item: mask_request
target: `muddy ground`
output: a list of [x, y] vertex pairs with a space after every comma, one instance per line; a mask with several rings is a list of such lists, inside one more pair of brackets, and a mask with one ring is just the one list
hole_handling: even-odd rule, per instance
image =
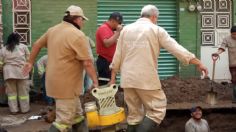
[[[203, 114], [204, 117], [208, 122], [212, 132], [236, 132], [236, 105], [231, 103], [232, 93], [232, 88], [231, 84], [225, 83], [222, 84], [213, 82], [207, 79], [190, 78], [186, 79], [181, 79], [177, 77], [173, 77], [162, 81], [163, 90], [165, 91], [168, 101], [168, 108], [166, 116], [159, 128], [156, 129], [156, 132], [184, 132], [184, 127], [185, 123], [190, 117], [189, 108], [194, 105], [202, 104], [204, 109]], [[28, 120], [23, 123], [19, 125], [4, 127], [10, 132], [39, 132], [46, 131], [50, 125], [42, 120]], [[17, 115], [18, 119], [22, 119], [26, 117], [30, 117], [32, 115], [37, 115], [41, 109], [45, 107], [42, 103], [38, 103], [36, 100], [31, 106], [31, 112], [26, 115]], [[215, 92], [217, 92], [217, 98], [219, 102], [217, 105], [212, 106], [205, 103], [206, 96], [211, 87], [213, 87]], [[4, 117], [9, 116], [9, 113], [7, 107], [0, 107], [0, 123], [0, 124], [4, 123], [1, 120]], [[122, 90], [117, 93], [117, 105], [126, 107], [122, 98], [123, 96]], [[95, 99], [91, 95], [87, 94], [82, 98], [83, 102], [87, 102]], [[221, 101], [223, 105], [219, 105]]]

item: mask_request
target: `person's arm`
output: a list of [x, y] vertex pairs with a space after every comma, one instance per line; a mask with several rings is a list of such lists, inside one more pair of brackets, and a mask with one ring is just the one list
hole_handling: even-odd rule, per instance
[[93, 82], [93, 87], [98, 88], [98, 82], [95, 68], [93, 63], [92, 60], [83, 60], [82, 63], [83, 61], [83, 65], [84, 67], [86, 72], [92, 80]]
[[117, 44], [116, 50], [114, 55], [113, 58], [112, 62], [109, 67], [111, 70], [111, 78], [108, 84], [115, 84], [116, 80], [116, 74], [119, 72], [122, 61], [123, 60], [122, 55], [122, 43], [123, 35], [124, 35], [123, 31], [122, 31], [118, 41]]
[[73, 42], [75, 43], [71, 43], [70, 46], [76, 54], [76, 59], [81, 62], [82, 62], [84, 68], [86, 72], [89, 76], [93, 82], [93, 87], [98, 87], [98, 82], [96, 72], [93, 61], [89, 53], [89, 49], [90, 47], [88, 43], [88, 40], [84, 34], [81, 34], [76, 41]]
[[194, 59], [191, 59], [189, 63], [192, 64], [196, 65], [198, 70], [202, 73], [203, 72], [206, 77], [208, 74], [208, 70], [206, 66], [204, 66], [200, 60], [196, 58], [192, 58]]
[[105, 46], [105, 47], [109, 47], [115, 43], [116, 43], [118, 38], [120, 34], [120, 32], [122, 29], [122, 25], [119, 25], [116, 30], [116, 31], [113, 36], [107, 39], [104, 39], [103, 42]]
[[208, 71], [206, 67], [204, 66], [200, 60], [195, 57], [195, 55], [190, 52], [185, 48], [179, 44], [172, 38], [169, 35], [163, 28], [160, 28], [159, 30], [160, 38], [159, 36], [159, 41], [160, 45], [164, 48], [169, 52], [172, 54], [185, 65], [192, 64], [196, 65], [198, 69], [201, 73], [201, 75], [203, 71], [206, 77], [208, 75]]
[[25, 64], [22, 70], [23, 75], [26, 76], [27, 76], [32, 69], [32, 68], [37, 56], [39, 53], [42, 47], [45, 47], [47, 45], [46, 40], [47, 38], [45, 37], [47, 37], [45, 33], [42, 37], [41, 35], [41, 38], [37, 40], [33, 46], [28, 60]]
[[33, 64], [35, 61], [35, 60], [41, 49], [42, 48], [37, 45], [34, 45], [32, 48], [32, 49], [28, 62], [26, 62], [22, 70], [23, 74], [23, 75], [27, 76], [25, 75], [30, 74], [28, 73], [32, 70]]
[[228, 43], [227, 38], [229, 37], [225, 37], [222, 42], [220, 46], [217, 51], [218, 52], [216, 52], [211, 55], [214, 57], [219, 57], [220, 54], [223, 53], [228, 45]]
[[111, 85], [111, 84], [115, 84], [116, 82], [116, 76], [117, 72], [113, 69], [111, 71], [111, 78], [108, 84]]
[[217, 52], [216, 52], [211, 55], [217, 57], [226, 50], [222, 49], [224, 48], [219, 48]]

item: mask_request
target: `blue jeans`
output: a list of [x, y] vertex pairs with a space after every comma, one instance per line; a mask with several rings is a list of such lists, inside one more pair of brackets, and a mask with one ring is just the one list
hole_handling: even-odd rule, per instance
[[42, 95], [43, 93], [43, 98], [45, 102], [49, 105], [53, 105], [54, 101], [54, 99], [52, 98], [47, 96], [46, 94], [46, 90], [45, 77], [45, 73], [44, 73], [41, 79], [42, 87], [42, 93], [43, 91]]

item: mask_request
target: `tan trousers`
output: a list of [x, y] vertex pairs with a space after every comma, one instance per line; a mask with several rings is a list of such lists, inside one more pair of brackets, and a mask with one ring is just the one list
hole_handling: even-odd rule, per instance
[[27, 79], [9, 79], [5, 81], [6, 87], [6, 93], [8, 97], [8, 104], [11, 112], [18, 112], [19, 110], [18, 106], [18, 102], [19, 102], [20, 110], [22, 113], [28, 112], [30, 108], [29, 101], [29, 84]]
[[77, 97], [73, 99], [55, 99], [56, 105], [56, 119], [53, 125], [62, 132], [67, 132], [69, 128], [70, 129], [72, 125], [81, 122], [83, 119], [84, 121], [83, 113], [83, 109], [82, 109], [79, 97]]
[[124, 88], [124, 98], [127, 104], [128, 108], [128, 112], [127, 123], [130, 125], [134, 125], [138, 124], [143, 120], [144, 116], [146, 116], [154, 121], [159, 124], [160, 124], [163, 119], [164, 119], [166, 113], [166, 109], [167, 103], [166, 97], [163, 90], [144, 90], [133, 88]]

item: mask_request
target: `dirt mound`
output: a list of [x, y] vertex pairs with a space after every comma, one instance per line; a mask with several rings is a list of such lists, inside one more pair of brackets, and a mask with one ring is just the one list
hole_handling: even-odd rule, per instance
[[190, 102], [192, 103], [197, 102], [201, 102], [205, 100], [208, 90], [209, 92], [212, 86], [213, 88], [213, 89], [217, 94], [219, 100], [231, 100], [232, 93], [232, 89], [230, 84], [224, 83], [224, 85], [220, 83], [217, 83], [208, 79], [190, 78], [186, 79], [182, 79], [178, 77], [172, 77], [161, 81], [163, 90], [165, 91], [168, 100], [168, 104], [179, 102]]

